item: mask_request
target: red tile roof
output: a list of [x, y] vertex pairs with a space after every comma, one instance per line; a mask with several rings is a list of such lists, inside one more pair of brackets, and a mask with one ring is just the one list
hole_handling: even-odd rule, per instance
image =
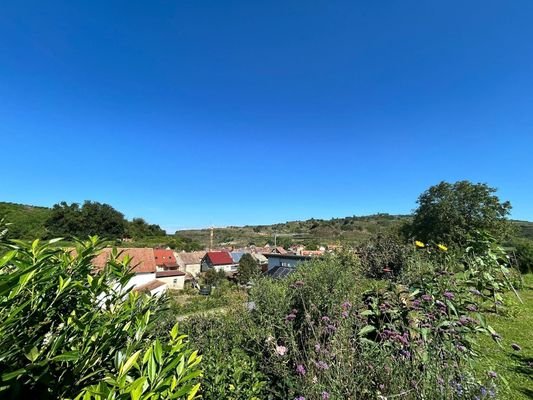
[[[120, 254], [118, 258], [120, 261], [128, 254], [132, 259], [130, 263], [130, 267], [133, 267], [133, 273], [152, 273], [156, 272], [156, 266], [154, 252], [153, 248], [116, 248]], [[109, 258], [112, 251], [112, 248], [106, 248], [92, 260], [94, 265], [97, 269], [103, 269]]]
[[169, 277], [178, 276], [182, 276], [186, 275], [185, 272], [180, 271], [176, 270], [172, 270], [170, 271], [157, 271], [156, 274], [156, 278]]
[[229, 252], [208, 252], [206, 256], [208, 257], [213, 265], [221, 265], [234, 264], [234, 262]]
[[177, 262], [173, 252], [172, 250], [160, 249], [154, 249], [154, 253], [156, 265], [159, 266], [167, 266], [165, 267], [177, 266]]

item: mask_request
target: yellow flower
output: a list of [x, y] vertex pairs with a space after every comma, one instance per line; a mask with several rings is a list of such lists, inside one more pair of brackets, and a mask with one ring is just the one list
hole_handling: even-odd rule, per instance
[[420, 248], [424, 248], [425, 246], [425, 244], [423, 242], [419, 241], [415, 241], [415, 245]]
[[443, 251], [447, 251], [448, 249], [447, 247], [441, 244], [439, 244], [437, 245], [439, 249]]

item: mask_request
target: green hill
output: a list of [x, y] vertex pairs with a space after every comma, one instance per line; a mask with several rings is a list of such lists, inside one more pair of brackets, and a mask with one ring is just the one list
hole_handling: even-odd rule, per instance
[[42, 237], [46, 234], [45, 222], [49, 217], [51, 212], [50, 208], [33, 206], [6, 202], [0, 202], [0, 218], [11, 224], [9, 227], [9, 236], [14, 238], [27, 239]]

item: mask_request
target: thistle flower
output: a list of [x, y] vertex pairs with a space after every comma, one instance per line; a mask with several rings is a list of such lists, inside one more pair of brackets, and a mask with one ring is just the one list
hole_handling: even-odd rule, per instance
[[446, 299], [450, 300], [454, 298], [454, 294], [451, 292], [447, 291], [443, 293], [443, 295]]
[[425, 244], [422, 242], [417, 240], [416, 242], [415, 240], [415, 243], [416, 247], [423, 248], [425, 247]]
[[322, 369], [320, 370], [325, 370], [329, 369], [329, 365], [325, 362], [324, 361], [320, 361], [316, 363], [317, 368]]
[[349, 301], [345, 301], [342, 305], [342, 308], [345, 310], [352, 307], [352, 305]]
[[288, 314], [285, 318], [285, 321], [288, 322], [293, 321], [296, 317], [296, 315], [292, 313]]
[[466, 306], [466, 309], [469, 311], [473, 312], [477, 311], [477, 307], [474, 305], [470, 304]]
[[296, 367], [296, 371], [298, 375], [304, 376], [306, 374], [306, 370], [304, 366], [302, 364], [298, 364]]
[[303, 396], [299, 396], [294, 399], [295, 400], [305, 400], [305, 397]]

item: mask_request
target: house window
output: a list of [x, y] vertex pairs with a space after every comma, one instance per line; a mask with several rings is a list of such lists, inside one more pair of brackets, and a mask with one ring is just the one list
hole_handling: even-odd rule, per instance
[[177, 285], [177, 281], [178, 281], [176, 277], [174, 280], [173, 278], [173, 284], [176, 285]]

